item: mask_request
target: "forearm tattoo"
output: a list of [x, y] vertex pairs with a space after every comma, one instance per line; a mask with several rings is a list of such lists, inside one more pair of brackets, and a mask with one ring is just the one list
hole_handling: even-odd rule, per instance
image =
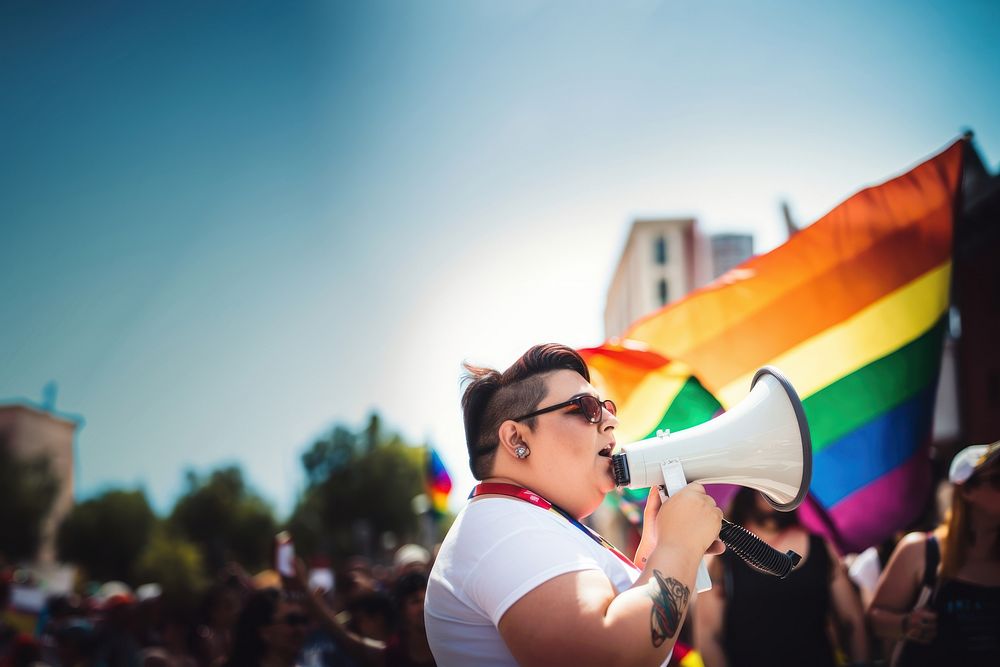
[[690, 594], [688, 588], [674, 578], [664, 578], [660, 571], [654, 569], [653, 574], [656, 583], [650, 582], [648, 589], [648, 593], [653, 602], [650, 621], [651, 625], [652, 643], [654, 647], [659, 647], [668, 639], [674, 637], [680, 625], [681, 619], [686, 609]]

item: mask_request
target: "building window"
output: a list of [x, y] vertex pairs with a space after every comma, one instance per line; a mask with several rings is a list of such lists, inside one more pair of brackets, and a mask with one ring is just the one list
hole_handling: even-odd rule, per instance
[[655, 260], [656, 264], [663, 265], [667, 264], [667, 242], [664, 236], [657, 237], [655, 244]]
[[661, 306], [667, 304], [669, 299], [668, 285], [666, 279], [660, 279], [658, 285], [658, 293]]

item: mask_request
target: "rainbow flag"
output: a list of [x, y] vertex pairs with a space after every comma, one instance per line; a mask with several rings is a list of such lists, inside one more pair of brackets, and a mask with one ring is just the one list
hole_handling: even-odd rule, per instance
[[425, 471], [425, 482], [432, 512], [437, 516], [441, 516], [447, 513], [448, 507], [447, 501], [452, 487], [452, 480], [441, 458], [433, 447], [428, 447]]
[[669, 667], [704, 667], [704, 663], [699, 652], [692, 647], [678, 640], [675, 644], [669, 665]]
[[857, 193], [774, 251], [751, 259], [708, 286], [632, 325], [621, 340], [583, 351], [601, 392], [620, 404], [620, 441], [638, 440], [666, 427], [676, 431], [709, 419], [719, 407], [730, 407], [747, 395], [753, 373], [763, 365], [775, 365], [793, 382], [803, 402], [812, 437], [814, 460], [812, 487], [813, 510], [804, 515], [845, 549], [856, 550], [878, 542], [916, 518], [930, 492], [930, 468], [927, 454], [949, 299], [952, 233], [964, 143], [960, 141], [903, 175]]
[[723, 409], [718, 400], [702, 386], [685, 363], [670, 360], [635, 341], [626, 340], [578, 350], [589, 366], [595, 386], [601, 387], [601, 394], [613, 399], [617, 404], [620, 423], [615, 438], [621, 442], [632, 442], [654, 436], [660, 430], [678, 431], [704, 422], [720, 413]]

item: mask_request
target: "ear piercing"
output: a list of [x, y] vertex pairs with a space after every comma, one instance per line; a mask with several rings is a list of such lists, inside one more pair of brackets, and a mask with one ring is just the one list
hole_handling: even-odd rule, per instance
[[525, 445], [520, 445], [515, 448], [515, 456], [519, 459], [523, 459], [527, 458], [530, 453], [529, 449]]

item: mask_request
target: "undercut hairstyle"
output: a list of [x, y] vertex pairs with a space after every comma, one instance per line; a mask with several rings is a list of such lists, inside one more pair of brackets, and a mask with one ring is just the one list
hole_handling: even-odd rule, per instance
[[[466, 371], [463, 381], [467, 383], [462, 399], [462, 405], [470, 468], [475, 479], [482, 480], [491, 474], [499, 441], [498, 429], [504, 421], [535, 411], [546, 392], [544, 375], [556, 370], [570, 370], [576, 372], [589, 382], [590, 376], [586, 363], [576, 350], [564, 345], [550, 343], [532, 347], [502, 373], [494, 369], [477, 367], [467, 363], [463, 364]], [[534, 427], [535, 421], [534, 416], [524, 422], [530, 429]]]

